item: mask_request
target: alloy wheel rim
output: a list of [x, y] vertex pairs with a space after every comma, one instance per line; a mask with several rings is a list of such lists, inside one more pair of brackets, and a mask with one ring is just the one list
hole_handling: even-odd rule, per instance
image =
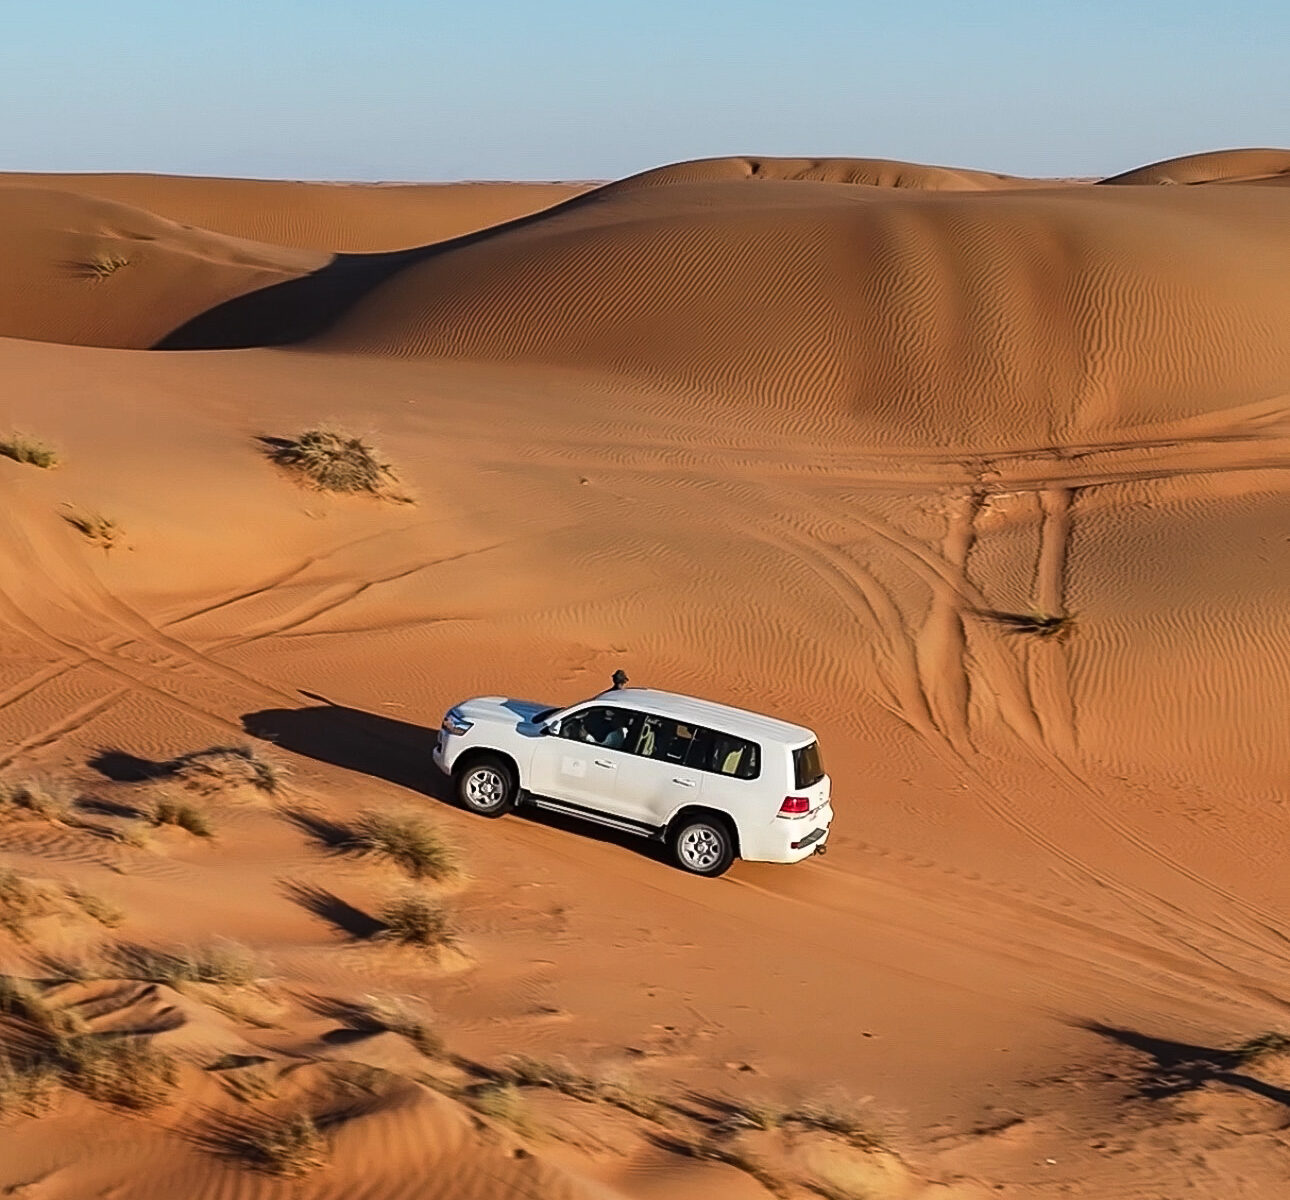
[[682, 839], [680, 849], [682, 858], [686, 865], [694, 869], [703, 870], [711, 869], [719, 860], [722, 852], [722, 842], [715, 830], [705, 826], [697, 826], [687, 830]]
[[471, 773], [466, 780], [466, 797], [469, 802], [480, 807], [491, 807], [501, 802], [505, 793], [505, 782], [497, 771], [489, 769], [481, 769]]

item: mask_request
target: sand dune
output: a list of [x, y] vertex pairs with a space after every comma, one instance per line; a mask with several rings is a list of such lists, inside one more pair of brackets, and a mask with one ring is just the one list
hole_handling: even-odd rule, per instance
[[[1290, 957], [1285, 944], [1290, 475], [1290, 257], [1277, 151], [1203, 154], [1118, 177], [1207, 179], [1223, 187], [1089, 187], [871, 160], [720, 159], [661, 168], [606, 187], [384, 188], [97, 175], [0, 180], [0, 366], [0, 817], [0, 1049], [20, 1062], [36, 1048], [54, 1075], [26, 1094], [0, 1070], [0, 1187], [44, 1197], [379, 1197], [723, 1200], [879, 1195], [908, 1200], [1282, 1196]], [[828, 858], [788, 869], [743, 862], [719, 882], [681, 876], [641, 842], [548, 819], [475, 820], [450, 804], [426, 759], [442, 710], [465, 695], [502, 692], [566, 703], [598, 691], [620, 665], [633, 679], [806, 721], [820, 732], [839, 812]], [[393, 466], [403, 502], [321, 493], [265, 459], [263, 438], [291, 437], [322, 422], [348, 426]], [[457, 855], [456, 874], [416, 879], [354, 834], [370, 810], [418, 815]], [[397, 941], [388, 906], [411, 893], [445, 909], [456, 941], [435, 951]], [[85, 1066], [105, 1044], [135, 1054], [131, 1091]], [[300, 1115], [292, 1180], [262, 1137]], [[246, 743], [218, 774], [184, 774], [193, 751]], [[13, 430], [54, 450], [52, 470], [11, 460]]]
[[1290, 149], [1234, 149], [1168, 159], [1100, 180], [1104, 184], [1180, 184], [1273, 182], [1282, 181], [1290, 174]]
[[0, 291], [0, 336], [144, 350], [177, 325], [227, 299], [312, 271], [327, 261], [327, 255], [252, 242], [186, 226], [138, 208], [53, 190], [0, 187], [0, 251], [6, 266], [6, 284]]
[[385, 185], [336, 184], [132, 174], [40, 174], [0, 173], [0, 187], [54, 189], [138, 207], [181, 224], [287, 247], [353, 253], [395, 250], [454, 237], [540, 210], [587, 190], [594, 185], [570, 183], [480, 183]]
[[610, 190], [617, 191], [679, 183], [713, 183], [745, 180], [832, 183], [921, 190], [979, 191], [1046, 186], [1046, 181], [968, 169], [944, 167], [882, 159], [856, 158], [805, 159], [776, 157], [728, 157], [694, 160], [651, 169], [609, 185]]

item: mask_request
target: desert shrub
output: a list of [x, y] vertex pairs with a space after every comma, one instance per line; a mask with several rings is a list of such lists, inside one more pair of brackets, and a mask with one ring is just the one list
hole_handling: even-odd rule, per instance
[[213, 829], [208, 816], [205, 811], [192, 803], [164, 795], [156, 801], [152, 814], [154, 825], [174, 825], [198, 837], [209, 838], [213, 836]]
[[56, 1046], [54, 1059], [62, 1079], [68, 1086], [95, 1100], [126, 1108], [144, 1110], [165, 1102], [178, 1079], [174, 1059], [142, 1037], [99, 1034], [85, 1034], [78, 1037], [61, 1041]]
[[125, 267], [131, 265], [131, 259], [122, 255], [103, 252], [84, 259], [78, 260], [71, 265], [74, 274], [83, 279], [95, 283], [101, 282], [109, 278]]
[[3, 974], [0, 978], [0, 1013], [25, 1022], [47, 1037], [60, 1038], [83, 1032], [84, 1023], [75, 1011], [56, 1007], [46, 1000], [43, 990], [33, 981]]
[[627, 1079], [614, 1079], [581, 1071], [565, 1062], [554, 1062], [517, 1054], [506, 1060], [502, 1078], [521, 1086], [547, 1088], [581, 1101], [607, 1104], [647, 1120], [656, 1121], [663, 1117], [668, 1106]]
[[436, 952], [455, 943], [456, 937], [450, 914], [444, 905], [421, 893], [407, 892], [391, 899], [380, 909], [380, 917], [385, 927], [384, 936], [399, 942]]
[[63, 781], [39, 778], [28, 778], [16, 781], [0, 781], [0, 814], [24, 810], [51, 822], [72, 823], [73, 789]]
[[432, 878], [438, 880], [450, 876], [456, 868], [456, 857], [452, 849], [433, 825], [417, 812], [365, 811], [359, 815], [354, 832], [354, 843], [362, 851], [381, 855], [392, 860], [414, 879]]
[[12, 870], [0, 868], [0, 927], [17, 937], [25, 937], [27, 921], [46, 915], [53, 910], [48, 893], [35, 886], [27, 879]]
[[88, 540], [106, 550], [113, 548], [124, 535], [124, 531], [116, 521], [99, 514], [74, 509], [61, 514], [63, 520], [79, 531]]
[[361, 1005], [357, 1014], [362, 1021], [372, 1028], [396, 1033], [406, 1038], [424, 1055], [431, 1058], [443, 1052], [444, 1047], [442, 1039], [432, 1026], [428, 1015], [401, 998], [369, 996]]
[[313, 1119], [306, 1114], [296, 1113], [284, 1118], [263, 1117], [257, 1122], [248, 1122], [232, 1135], [228, 1150], [265, 1172], [288, 1177], [298, 1177], [323, 1164], [324, 1141]]
[[523, 1134], [532, 1134], [534, 1127], [533, 1116], [522, 1092], [512, 1081], [489, 1081], [473, 1089], [466, 1097], [471, 1105], [481, 1114], [510, 1127]]
[[0, 456], [9, 458], [16, 462], [31, 465], [45, 469], [52, 468], [58, 461], [56, 452], [51, 448], [31, 438], [16, 433], [6, 438], [0, 439]]
[[219, 746], [184, 754], [166, 763], [162, 773], [200, 792], [210, 793], [247, 785], [268, 794], [276, 794], [282, 788], [285, 767], [261, 756], [253, 746]]
[[122, 910], [92, 893], [88, 893], [73, 885], [68, 885], [65, 889], [66, 895], [74, 903], [90, 918], [105, 926], [114, 927], [120, 924], [124, 918]]
[[1267, 1058], [1285, 1054], [1290, 1051], [1290, 1036], [1279, 1032], [1266, 1032], [1248, 1039], [1233, 1049], [1231, 1055], [1237, 1066], [1248, 1066]]
[[16, 1115], [38, 1115], [48, 1108], [59, 1083], [57, 1068], [51, 1063], [41, 1059], [14, 1062], [6, 1055], [0, 1053], [0, 1118]]
[[176, 987], [186, 983], [206, 983], [232, 987], [247, 986], [261, 975], [261, 963], [249, 949], [235, 942], [221, 941], [207, 945], [171, 951], [131, 944], [123, 944], [110, 948], [105, 955], [110, 969], [128, 978]]
[[273, 462], [290, 470], [318, 489], [338, 493], [363, 493], [389, 497], [396, 477], [392, 467], [378, 458], [373, 448], [361, 439], [335, 429], [317, 428], [305, 432], [293, 439], [263, 439], [267, 454]]
[[1067, 614], [1055, 614], [1036, 609], [1023, 613], [991, 609], [974, 610], [976, 615], [1001, 626], [1008, 633], [1027, 634], [1043, 639], [1063, 640], [1074, 628], [1074, 616]]

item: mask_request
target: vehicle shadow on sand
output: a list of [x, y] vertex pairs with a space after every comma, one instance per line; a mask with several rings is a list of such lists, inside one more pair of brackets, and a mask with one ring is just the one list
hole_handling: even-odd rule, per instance
[[[304, 692], [305, 697], [322, 703], [299, 709], [274, 708], [243, 714], [241, 721], [245, 733], [300, 755], [386, 781], [455, 807], [451, 781], [438, 770], [431, 758], [438, 734], [437, 729], [375, 713], [334, 704], [315, 694]], [[648, 859], [663, 859], [662, 845], [630, 834], [624, 834], [525, 805], [514, 815], [526, 821], [627, 849]]]

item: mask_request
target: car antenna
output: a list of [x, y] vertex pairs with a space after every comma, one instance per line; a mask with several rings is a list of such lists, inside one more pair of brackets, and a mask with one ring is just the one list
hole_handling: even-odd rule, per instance
[[620, 690], [629, 682], [628, 677], [624, 671], [620, 668], [615, 671], [612, 677], [613, 690]]

